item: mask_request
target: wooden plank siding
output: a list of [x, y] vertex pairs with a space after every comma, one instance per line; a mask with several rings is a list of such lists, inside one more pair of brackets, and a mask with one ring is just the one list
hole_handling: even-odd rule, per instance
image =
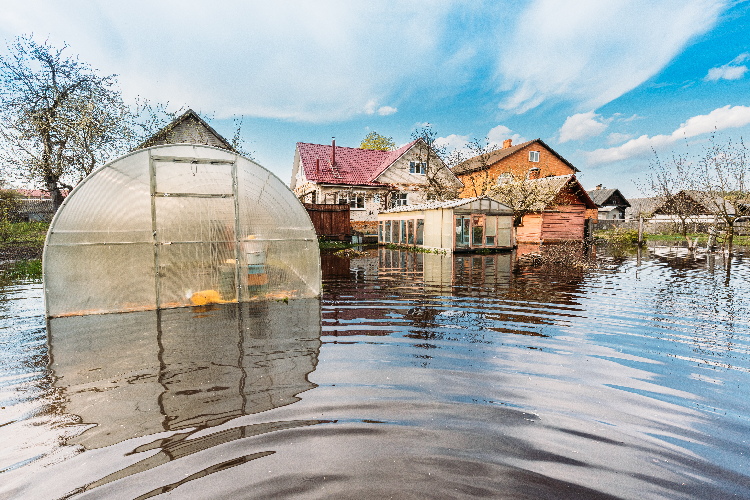
[[586, 215], [585, 205], [581, 204], [571, 204], [557, 207], [559, 210], [551, 211], [547, 211], [543, 213], [541, 232], [541, 237], [544, 242], [558, 242], [572, 240], [583, 240], [584, 236], [584, 228]]
[[312, 222], [318, 237], [323, 237], [330, 240], [336, 240], [345, 241], [350, 238], [350, 205], [317, 204], [305, 203], [304, 205]]

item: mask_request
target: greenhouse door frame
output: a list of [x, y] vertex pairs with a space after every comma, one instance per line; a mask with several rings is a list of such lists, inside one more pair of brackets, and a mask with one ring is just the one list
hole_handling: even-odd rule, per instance
[[[239, 238], [240, 229], [239, 216], [239, 205], [237, 175], [237, 160], [226, 160], [206, 158], [184, 157], [153, 155], [149, 151], [149, 168], [151, 207], [151, 216], [154, 251], [155, 288], [156, 308], [161, 310], [159, 266], [160, 262], [160, 247], [165, 244], [159, 241], [157, 230], [156, 197], [213, 198], [224, 198], [232, 197], [234, 202], [234, 234], [235, 256], [235, 287], [236, 301], [240, 303], [241, 293], [240, 271], [241, 253]], [[159, 192], [156, 179], [156, 162], [164, 162], [183, 163], [188, 166], [207, 165], [231, 165], [232, 194], [206, 194], [185, 192], [175, 193]]]

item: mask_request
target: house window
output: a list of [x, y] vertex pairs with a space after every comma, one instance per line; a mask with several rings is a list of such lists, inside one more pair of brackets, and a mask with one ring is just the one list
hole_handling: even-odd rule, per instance
[[403, 206], [407, 205], [407, 193], [394, 193], [392, 196], [391, 202], [391, 206], [394, 207]]
[[539, 162], [539, 158], [540, 152], [538, 151], [529, 151], [529, 161], [532, 162]]
[[351, 209], [365, 209], [365, 198], [363, 193], [349, 193], [347, 194], [341, 194], [339, 197], [339, 204], [348, 204]]
[[415, 174], [425, 175], [426, 173], [426, 164], [421, 162], [410, 161], [410, 173]]
[[379, 193], [375, 193], [373, 196], [373, 201], [375, 204], [379, 204], [381, 202], [381, 198]]

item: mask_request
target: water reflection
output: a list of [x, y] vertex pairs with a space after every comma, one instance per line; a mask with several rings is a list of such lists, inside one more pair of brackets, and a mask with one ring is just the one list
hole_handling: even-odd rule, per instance
[[[322, 308], [274, 302], [257, 311], [218, 308], [177, 312], [116, 319], [105, 325], [49, 325], [56, 404], [60, 415], [80, 415], [81, 423], [67, 428], [68, 448], [80, 447], [78, 456], [32, 461], [0, 475], [0, 498], [59, 498], [70, 493], [82, 498], [147, 498], [170, 492], [181, 498], [433, 498], [437, 497], [582, 498], [750, 498], [750, 475], [747, 470], [750, 367], [750, 269], [741, 254], [733, 260], [728, 280], [720, 256], [667, 257], [646, 251], [615, 261], [601, 256], [602, 267], [578, 273], [560, 273], [514, 264], [512, 255], [437, 255], [379, 249], [350, 260], [326, 255]], [[102, 343], [92, 330], [107, 328], [121, 335]], [[323, 326], [300, 323], [308, 314]]]
[[66, 399], [60, 411], [80, 416], [82, 423], [93, 426], [68, 443], [80, 443], [89, 449], [107, 446], [127, 439], [165, 431], [216, 426], [241, 415], [258, 413], [295, 402], [298, 394], [315, 387], [307, 377], [316, 368], [320, 343], [319, 300], [312, 299], [217, 306], [202, 308], [184, 308], [117, 315], [96, 315], [51, 319], [48, 327], [51, 350], [51, 367], [56, 378], [55, 386], [61, 389]]

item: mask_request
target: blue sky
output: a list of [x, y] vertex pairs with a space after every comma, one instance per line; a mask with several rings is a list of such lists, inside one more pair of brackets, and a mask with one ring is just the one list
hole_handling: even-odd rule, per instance
[[211, 122], [218, 131], [231, 138], [234, 116], [244, 116], [243, 133], [258, 162], [289, 183], [296, 142], [329, 143], [334, 135], [338, 145], [356, 147], [370, 130], [393, 137], [397, 144], [407, 143], [414, 128], [429, 121], [447, 146], [462, 148], [472, 137], [520, 141], [539, 137], [580, 169], [579, 179], [588, 190], [597, 184], [620, 188], [626, 196], [641, 196], [637, 181], [645, 178], [654, 149], [663, 157], [687, 151], [698, 152], [714, 129], [721, 140], [750, 138], [750, 3], [700, 0], [661, 1], [539, 1], [523, 2], [375, 1], [203, 2], [179, 1], [121, 2], [29, 1], [4, 5], [0, 17], [0, 33], [7, 42], [26, 32], [55, 45], [70, 44], [69, 50], [104, 73], [116, 73], [126, 99], [144, 98], [191, 108], [213, 118]]

